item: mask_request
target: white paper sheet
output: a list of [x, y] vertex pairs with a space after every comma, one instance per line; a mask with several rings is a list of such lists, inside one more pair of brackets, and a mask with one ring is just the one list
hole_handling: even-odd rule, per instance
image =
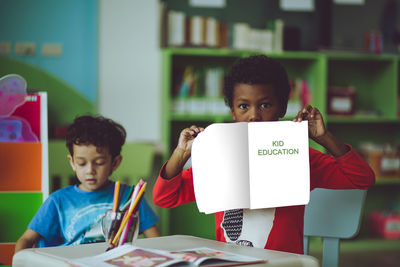
[[288, 121], [280, 122], [220, 123], [210, 125], [194, 139], [192, 150], [192, 157], [193, 179], [197, 205], [200, 212], [211, 213], [225, 210], [243, 208], [267, 208], [283, 206], [307, 204], [309, 200], [309, 164], [308, 141], [308, 129], [306, 120], [300, 123]]

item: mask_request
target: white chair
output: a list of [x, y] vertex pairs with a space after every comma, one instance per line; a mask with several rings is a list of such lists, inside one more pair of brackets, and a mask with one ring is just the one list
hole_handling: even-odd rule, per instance
[[309, 239], [311, 236], [316, 237], [323, 237], [322, 267], [337, 267], [339, 262], [340, 239], [351, 238], [355, 236], [359, 231], [363, 208], [366, 195], [366, 190], [356, 190], [358, 189], [346, 190], [316, 189], [311, 192], [309, 204], [305, 207], [304, 226], [304, 254], [309, 254]]

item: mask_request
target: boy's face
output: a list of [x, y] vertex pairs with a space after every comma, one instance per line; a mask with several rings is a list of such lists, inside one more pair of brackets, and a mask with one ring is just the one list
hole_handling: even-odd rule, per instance
[[231, 112], [233, 120], [237, 122], [273, 121], [275, 121], [284, 116], [281, 104], [279, 101], [273, 86], [268, 84], [257, 84], [253, 85], [240, 83], [235, 85], [233, 94], [233, 98]]
[[90, 191], [88, 192], [99, 190], [109, 182], [109, 176], [119, 165], [122, 159], [121, 155], [117, 155], [113, 160], [109, 152], [108, 148], [97, 147], [93, 145], [77, 145], [73, 144], [73, 156], [68, 155], [68, 159], [80, 182], [79, 188], [84, 191]]

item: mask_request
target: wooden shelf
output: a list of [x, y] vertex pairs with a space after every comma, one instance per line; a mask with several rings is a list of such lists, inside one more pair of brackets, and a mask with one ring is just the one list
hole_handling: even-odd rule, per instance
[[396, 117], [390, 118], [392, 117], [387, 117], [371, 115], [361, 115], [355, 114], [357, 115], [352, 115], [346, 116], [342, 115], [328, 115], [327, 118], [328, 123], [358, 123], [372, 123], [376, 124], [395, 123], [399, 123], [400, 125], [400, 119]]
[[[259, 54], [264, 53], [259, 51], [243, 50], [230, 49], [200, 48], [182, 48], [179, 47], [175, 48], [166, 48], [162, 49], [163, 53], [175, 55], [180, 56], [178, 55], [194, 57], [199, 56], [222, 57], [246, 57], [255, 54]], [[272, 53], [268, 53], [268, 57], [269, 56], [273, 58], [288, 59], [299, 59], [299, 60], [303, 59], [308, 60], [306, 59], [313, 60], [317, 59], [322, 55], [319, 53], [304, 51], [300, 51], [296, 52], [284, 51], [286, 52], [275, 53], [277, 52]]]
[[368, 53], [356, 52], [350, 51], [352, 52], [334, 51], [330, 51], [328, 52], [322, 52], [330, 59], [328, 60], [333, 60], [360, 61], [392, 61], [396, 56], [392, 54], [376, 54]]
[[178, 121], [213, 121], [217, 122], [232, 121], [231, 115], [229, 114], [181, 114], [173, 113], [175, 114], [171, 114], [171, 120]]

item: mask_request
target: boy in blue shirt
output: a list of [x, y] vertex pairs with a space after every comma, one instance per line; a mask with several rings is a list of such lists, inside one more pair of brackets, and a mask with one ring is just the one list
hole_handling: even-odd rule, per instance
[[[115, 183], [109, 180], [111, 173], [118, 168], [122, 160], [121, 149], [126, 137], [125, 129], [117, 123], [101, 116], [82, 116], [76, 118], [73, 123], [68, 129], [66, 137], [66, 145], [69, 151], [68, 160], [81, 184], [66, 187], [55, 192], [45, 201], [28, 226], [28, 228], [16, 243], [15, 252], [25, 248], [30, 248], [35, 245], [39, 247], [70, 245], [105, 241], [101, 228], [101, 219], [107, 209], [112, 209], [114, 187]], [[144, 237], [155, 237], [160, 235], [156, 225], [158, 218], [143, 197], [139, 209], [139, 233], [143, 233]], [[122, 198], [120, 203], [124, 203], [129, 199], [130, 187], [126, 185], [121, 185]]]

